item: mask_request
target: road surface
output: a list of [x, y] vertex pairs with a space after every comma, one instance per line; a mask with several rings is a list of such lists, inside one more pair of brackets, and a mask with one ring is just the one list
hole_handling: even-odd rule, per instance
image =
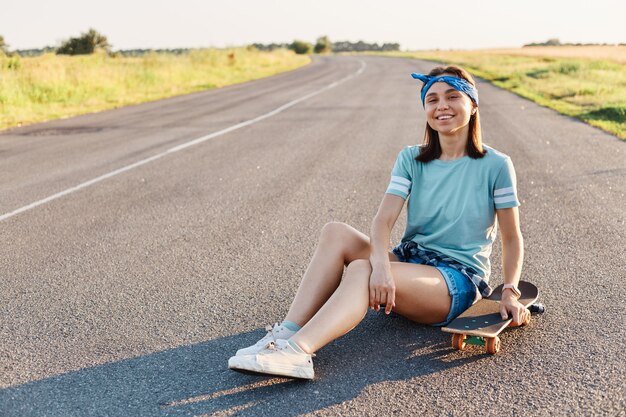
[[[434, 64], [416, 60], [375, 57], [317, 57], [308, 67], [258, 81], [95, 114], [14, 129], [0, 134], [0, 287], [0, 415], [50, 416], [337, 415], [623, 415], [626, 404], [625, 373], [626, 191], [626, 142], [483, 82], [479, 82], [484, 142], [511, 156], [516, 167], [526, 251], [523, 278], [537, 284], [548, 311], [525, 328], [502, 333], [503, 351], [494, 357], [474, 348], [461, 353], [450, 348], [450, 336], [435, 328], [413, 324], [399, 316], [370, 313], [354, 331], [317, 352], [314, 382], [245, 375], [227, 370], [227, 360], [238, 348], [251, 344], [264, 334], [263, 327], [283, 318], [313, 251], [320, 228], [328, 221], [345, 221], [366, 233], [387, 185], [394, 158], [403, 146], [421, 142], [425, 123], [417, 83], [408, 74], [427, 71]], [[492, 284], [500, 283], [500, 248], [494, 246]], [[393, 230], [394, 243], [402, 236], [404, 217]]]

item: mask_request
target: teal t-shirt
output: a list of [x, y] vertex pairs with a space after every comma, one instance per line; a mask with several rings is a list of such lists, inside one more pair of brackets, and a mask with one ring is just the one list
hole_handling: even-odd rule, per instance
[[483, 158], [473, 159], [467, 156], [451, 161], [434, 160], [428, 163], [419, 162], [414, 159], [420, 152], [420, 146], [405, 147], [398, 155], [386, 193], [396, 195], [407, 200], [407, 221], [406, 230], [402, 241], [415, 241], [420, 248], [445, 254], [463, 264], [473, 268], [487, 282], [490, 274], [490, 263], [489, 258], [497, 231], [495, 210], [519, 206], [516, 189], [516, 179], [513, 164], [508, 156], [490, 147], [483, 145], [487, 152]]

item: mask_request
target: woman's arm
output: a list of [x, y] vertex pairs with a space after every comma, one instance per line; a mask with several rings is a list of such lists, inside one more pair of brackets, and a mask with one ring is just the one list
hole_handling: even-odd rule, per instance
[[[501, 235], [502, 247], [502, 256], [504, 279], [504, 284], [511, 284], [517, 287], [520, 277], [522, 268], [524, 251], [523, 244], [523, 239], [520, 228], [518, 207], [513, 208], [497, 209], [496, 212]], [[504, 319], [510, 313], [513, 319], [514, 325], [518, 325], [523, 322], [527, 313], [526, 309], [517, 300], [518, 298], [512, 289], [507, 289], [503, 291], [501, 305], [501, 314]]]
[[405, 200], [397, 195], [385, 194], [377, 213], [373, 219], [370, 236], [371, 253], [370, 256], [370, 263], [372, 267], [372, 274], [370, 278], [370, 307], [378, 311], [381, 304], [385, 304], [385, 313], [389, 314], [395, 305], [395, 286], [391, 272], [391, 268], [389, 258], [389, 247], [391, 231], [403, 207]]
[[517, 207], [512, 208], [500, 209], [496, 210], [501, 235], [502, 245], [503, 268], [504, 276], [504, 283], [517, 285], [520, 278], [523, 260], [523, 239], [520, 228], [519, 221], [519, 212]]

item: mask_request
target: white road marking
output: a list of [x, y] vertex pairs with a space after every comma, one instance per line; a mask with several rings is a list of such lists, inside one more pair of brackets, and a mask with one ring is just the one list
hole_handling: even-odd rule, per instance
[[289, 102], [267, 113], [260, 116], [201, 137], [176, 146], [158, 154], [136, 162], [87, 181], [32, 203], [0, 216], [0, 222], [18, 214], [22, 213], [97, 183], [117, 175], [154, 161], [168, 155], [199, 144], [214, 138], [253, 124], [273, 116], [299, 103], [333, 88], [359, 75], [365, 70], [366, 63], [360, 60], [361, 66], [356, 72], [330, 84], [321, 89]]

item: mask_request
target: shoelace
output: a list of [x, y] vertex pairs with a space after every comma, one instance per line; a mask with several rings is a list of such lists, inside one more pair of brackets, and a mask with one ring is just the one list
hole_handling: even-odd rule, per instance
[[266, 325], [265, 330], [268, 332], [264, 338], [270, 337], [270, 335], [273, 339], [275, 336], [273, 331], [274, 327], [276, 327], [279, 325], [276, 322], [274, 326], [270, 325]]
[[[273, 341], [269, 341], [265, 348], [266, 349], [276, 351], [283, 349], [277, 347], [275, 342]], [[314, 357], [317, 355], [313, 354], [308, 354], [312, 357]], [[287, 342], [283, 348], [288, 346], [288, 342]]]

